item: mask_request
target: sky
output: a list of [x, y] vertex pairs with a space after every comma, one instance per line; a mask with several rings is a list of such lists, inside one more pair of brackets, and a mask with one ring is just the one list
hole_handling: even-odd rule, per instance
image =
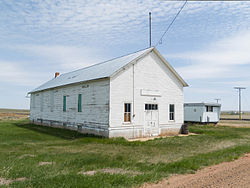
[[[157, 44], [163, 33], [183, 4], [183, 1], [145, 0], [138, 1], [134, 0], [25, 0], [20, 1], [12, 0], [0, 0], [0, 108], [16, 108], [29, 109], [29, 100], [26, 96], [28, 92], [54, 77], [55, 72], [65, 73], [145, 48], [149, 47], [148, 34], [148, 12], [152, 12], [152, 45]], [[184, 91], [184, 102], [215, 102], [214, 98], [221, 98], [222, 110], [237, 110], [238, 102], [238, 94], [233, 86], [243, 86], [247, 88], [242, 95], [242, 110], [250, 110], [250, 1], [216, 1], [210, 2], [188, 1], [184, 8], [157, 48], [160, 52], [189, 85]]]

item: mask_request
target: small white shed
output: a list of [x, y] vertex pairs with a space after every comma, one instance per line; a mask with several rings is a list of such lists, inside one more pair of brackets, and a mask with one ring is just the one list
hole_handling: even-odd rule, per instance
[[209, 123], [218, 123], [218, 122], [220, 119], [221, 104], [215, 103], [185, 103], [184, 106], [184, 121], [187, 122], [192, 122]]
[[61, 127], [72, 129], [85, 133], [100, 135], [107, 137], [121, 137], [132, 138], [156, 135], [174, 134], [178, 133], [184, 121], [183, 106], [183, 87], [187, 86], [186, 82], [182, 79], [172, 67], [155, 48], [150, 48], [133, 53], [88, 67], [60, 75], [47, 82], [30, 92], [31, 96], [30, 109], [30, 120], [37, 124]]

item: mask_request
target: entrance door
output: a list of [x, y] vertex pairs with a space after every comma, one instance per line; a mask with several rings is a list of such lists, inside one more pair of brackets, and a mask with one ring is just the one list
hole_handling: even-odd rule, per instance
[[158, 104], [145, 104], [145, 127], [144, 125], [145, 132], [145, 136], [157, 136], [159, 133], [158, 115]]

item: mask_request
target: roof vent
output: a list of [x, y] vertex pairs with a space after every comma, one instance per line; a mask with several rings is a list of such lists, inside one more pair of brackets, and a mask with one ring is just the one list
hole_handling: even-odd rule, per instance
[[61, 74], [59, 72], [55, 72], [55, 78], [59, 76]]

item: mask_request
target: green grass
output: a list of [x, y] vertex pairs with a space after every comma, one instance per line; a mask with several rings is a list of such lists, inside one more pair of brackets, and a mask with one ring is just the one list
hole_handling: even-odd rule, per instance
[[[87, 135], [83, 135], [73, 131], [40, 126], [29, 124], [27, 120], [20, 120], [18, 121], [10, 121], [0, 122], [0, 177], [8, 179], [13, 179], [23, 177], [28, 178], [23, 182], [15, 182], [9, 185], [11, 187], [128, 187], [139, 186], [146, 182], [156, 182], [172, 174], [192, 173], [205, 166], [216, 164], [225, 161], [230, 161], [237, 158], [245, 153], [250, 152], [250, 128], [215, 127], [213, 126], [194, 126], [190, 127], [190, 131], [199, 135], [184, 137], [175, 137], [161, 138], [144, 142], [129, 142], [122, 138], [109, 139]], [[78, 174], [82, 171], [98, 170], [104, 168], [122, 168], [122, 169], [137, 172], [133, 175], [129, 174], [111, 174], [98, 172], [93, 176]], [[51, 165], [39, 166], [38, 164], [43, 161], [54, 163]]]

